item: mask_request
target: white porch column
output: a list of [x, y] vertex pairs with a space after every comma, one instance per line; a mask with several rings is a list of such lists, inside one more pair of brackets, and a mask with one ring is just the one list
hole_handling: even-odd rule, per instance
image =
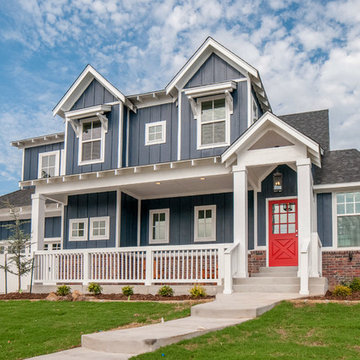
[[313, 182], [311, 170], [311, 159], [303, 159], [296, 162], [297, 168], [298, 211], [298, 237], [299, 259], [300, 292], [300, 294], [307, 295], [309, 294], [309, 288], [308, 284], [309, 274], [309, 254], [312, 235], [313, 197]]
[[39, 250], [43, 250], [44, 243], [45, 221], [45, 197], [42, 195], [36, 193], [32, 195], [32, 203], [31, 226], [31, 248], [32, 252]]
[[248, 277], [248, 186], [247, 171], [246, 167], [233, 166], [233, 167], [234, 211], [234, 222], [233, 226], [234, 234], [234, 243], [239, 243], [237, 274], [237, 277], [243, 278]]

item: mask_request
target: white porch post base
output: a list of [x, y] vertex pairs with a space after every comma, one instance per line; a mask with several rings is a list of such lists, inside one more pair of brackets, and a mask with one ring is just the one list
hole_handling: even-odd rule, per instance
[[32, 202], [31, 225], [31, 251], [33, 252], [38, 250], [42, 250], [44, 245], [44, 239], [45, 217], [45, 198], [41, 195], [36, 193], [32, 195]]
[[231, 253], [227, 254], [225, 254], [224, 259], [225, 264], [224, 281], [224, 288], [223, 293], [226, 294], [232, 294], [233, 290], [232, 287], [233, 287], [232, 268], [231, 257]]
[[236, 273], [237, 277], [244, 278], [248, 277], [248, 187], [247, 170], [245, 167], [233, 166], [234, 206], [234, 243], [239, 243], [237, 271]]

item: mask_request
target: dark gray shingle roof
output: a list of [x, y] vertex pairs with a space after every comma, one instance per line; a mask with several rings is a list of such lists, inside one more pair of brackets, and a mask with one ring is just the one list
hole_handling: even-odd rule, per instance
[[28, 206], [32, 204], [31, 195], [34, 193], [35, 189], [33, 188], [28, 188], [26, 189], [20, 190], [0, 196], [0, 208], [5, 208], [7, 207], [3, 204], [7, 202], [8, 202], [12, 205], [18, 207], [24, 206]]
[[314, 184], [332, 184], [339, 183], [356, 182], [360, 181], [360, 152], [356, 149], [349, 149], [345, 150], [326, 151], [322, 159], [322, 168], [315, 168], [314, 177]]
[[330, 146], [329, 135], [329, 114], [328, 110], [318, 110], [320, 111], [315, 111], [300, 113], [291, 114], [278, 116], [279, 118], [287, 123], [294, 128], [310, 138], [320, 144], [321, 148], [325, 150], [329, 150]]

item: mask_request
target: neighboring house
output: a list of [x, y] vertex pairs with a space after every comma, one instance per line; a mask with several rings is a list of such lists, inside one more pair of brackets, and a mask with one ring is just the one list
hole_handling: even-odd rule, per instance
[[126, 96], [89, 65], [84, 70], [54, 108], [53, 113], [65, 120], [65, 132], [16, 141], [11, 144], [23, 150], [22, 190], [14, 194], [24, 194], [27, 200], [20, 204], [31, 218], [31, 229], [36, 262], [35, 281], [42, 284], [97, 281], [103, 283], [224, 283], [224, 292], [232, 292], [232, 278], [245, 278], [259, 271], [260, 267], [298, 266], [302, 295], [309, 292], [308, 278], [326, 276], [331, 284], [360, 274], [360, 153], [356, 149], [331, 151], [329, 141], [329, 123], [327, 110], [279, 116], [273, 114], [258, 70], [209, 37], [163, 90]]

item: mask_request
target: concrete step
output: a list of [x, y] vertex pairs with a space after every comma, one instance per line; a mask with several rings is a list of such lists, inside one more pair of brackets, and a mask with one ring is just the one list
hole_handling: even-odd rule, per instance
[[300, 283], [300, 278], [296, 277], [281, 277], [270, 276], [266, 277], [258, 277], [238, 278], [234, 278], [233, 280], [233, 284], [236, 285], [242, 285], [246, 284], [251, 285], [261, 285], [263, 284], [268, 285], [272, 284], [293, 285], [299, 285]]
[[275, 272], [269, 272], [253, 273], [251, 276], [251, 278], [256, 277], [297, 277], [297, 272], [293, 271], [289, 271], [285, 272], [286, 271], [279, 272]]
[[131, 358], [134, 354], [121, 354], [107, 353], [96, 351], [91, 350], [80, 347], [79, 348], [75, 348], [51, 354], [44, 355], [28, 359], [29, 360], [85, 360], [83, 359], [90, 360], [127, 360]]
[[262, 273], [275, 272], [296, 272], [298, 271], [298, 267], [296, 266], [278, 266], [276, 267], [260, 267], [259, 271]]
[[260, 292], [267, 293], [298, 293], [300, 290], [300, 285], [298, 284], [243, 284], [239, 285], [234, 285], [233, 288], [233, 292], [250, 293]]
[[82, 347], [87, 349], [99, 351], [107, 353], [122, 353], [134, 355], [153, 351], [163, 346], [175, 343], [181, 340], [188, 339], [204, 334], [210, 331], [214, 331], [246, 321], [249, 318], [241, 319], [237, 319], [233, 317], [228, 319], [197, 317], [191, 316], [191, 317], [170, 321], [163, 323], [128, 329], [117, 330], [106, 332], [91, 334], [82, 336]]

